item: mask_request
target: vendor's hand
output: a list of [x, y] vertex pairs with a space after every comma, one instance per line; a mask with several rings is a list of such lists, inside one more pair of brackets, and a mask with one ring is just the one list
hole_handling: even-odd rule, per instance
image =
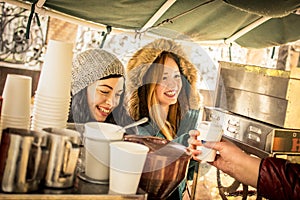
[[235, 167], [239, 165], [241, 161], [245, 161], [249, 156], [247, 154], [234, 144], [228, 140], [222, 138], [220, 142], [207, 142], [202, 145], [204, 146], [215, 150], [218, 152], [214, 161], [209, 163], [217, 168], [230, 175], [233, 175], [235, 170], [236, 170]]
[[193, 159], [197, 161], [202, 161], [198, 159], [197, 156], [202, 153], [200, 150], [197, 150], [197, 146], [201, 146], [202, 145], [201, 141], [197, 140], [197, 136], [201, 135], [199, 134], [201, 133], [197, 130], [190, 130], [189, 132], [190, 138], [188, 139], [189, 147], [188, 147], [190, 152], [191, 152]]
[[214, 161], [209, 163], [227, 174], [246, 184], [251, 186], [256, 187], [258, 175], [259, 167], [261, 159], [256, 157], [251, 156], [245, 153], [244, 151], [228, 140], [222, 138], [220, 142], [209, 142], [203, 143], [203, 146], [214, 149], [218, 152]]
[[214, 149], [218, 152], [214, 161], [209, 163], [211, 164], [219, 169], [223, 170], [222, 171], [230, 174], [233, 170], [232, 168], [246, 156], [246, 154], [239, 148], [231, 142], [225, 139], [221, 139], [221, 141], [219, 142], [207, 142], [202, 145], [206, 147]]

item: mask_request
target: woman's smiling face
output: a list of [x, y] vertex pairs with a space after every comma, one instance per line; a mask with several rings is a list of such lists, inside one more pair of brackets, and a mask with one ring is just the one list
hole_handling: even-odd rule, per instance
[[96, 82], [90, 85], [87, 89], [88, 103], [91, 115], [95, 118], [94, 119], [100, 122], [104, 122], [109, 114], [119, 105], [121, 96], [123, 93], [124, 78], [122, 77], [117, 77], [113, 78], [110, 78], [96, 81]]
[[164, 64], [164, 69], [163, 74], [161, 79], [157, 85], [155, 91], [158, 100], [161, 106], [169, 106], [176, 103], [177, 101], [178, 96], [182, 87], [182, 83], [181, 76], [177, 63], [172, 58], [168, 57], [167, 57]]

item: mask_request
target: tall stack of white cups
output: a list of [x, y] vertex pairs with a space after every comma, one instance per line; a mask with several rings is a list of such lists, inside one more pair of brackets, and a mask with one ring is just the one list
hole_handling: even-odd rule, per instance
[[43, 66], [41, 72], [38, 85], [35, 94], [32, 115], [31, 130], [40, 130], [44, 128], [50, 127], [59, 128], [66, 128], [70, 105], [71, 99], [70, 88], [71, 90], [71, 72], [72, 68], [73, 48], [73, 44], [54, 40], [50, 40], [47, 49]]
[[3, 103], [1, 113], [1, 119], [0, 128], [1, 126], [0, 139], [1, 137], [2, 130], [8, 127], [15, 128], [29, 129], [30, 125], [30, 112], [31, 98], [32, 82], [32, 78], [28, 76], [21, 75], [15, 74], [8, 74], [6, 79], [2, 96], [3, 96]]

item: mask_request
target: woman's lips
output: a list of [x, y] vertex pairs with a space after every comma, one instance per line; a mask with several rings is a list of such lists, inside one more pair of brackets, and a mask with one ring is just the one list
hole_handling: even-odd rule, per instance
[[109, 115], [111, 109], [103, 107], [97, 106], [98, 111], [103, 115], [105, 116]]
[[175, 96], [177, 94], [175, 90], [171, 90], [173, 91], [168, 91], [164, 93], [166, 96], [171, 98]]

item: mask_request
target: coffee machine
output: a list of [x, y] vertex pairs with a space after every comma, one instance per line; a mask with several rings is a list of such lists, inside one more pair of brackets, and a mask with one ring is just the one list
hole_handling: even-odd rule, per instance
[[[204, 120], [210, 121], [213, 120], [221, 125], [224, 133], [223, 137], [231, 141], [249, 154], [262, 158], [272, 156], [287, 159], [293, 162], [300, 163], [300, 121], [297, 116], [300, 116], [300, 103], [298, 99], [300, 95], [300, 75], [299, 70], [293, 70], [289, 71], [266, 68], [252, 65], [247, 65], [229, 62], [220, 61], [218, 77], [213, 106], [204, 108]], [[248, 191], [248, 186], [243, 185], [243, 190], [239, 192], [235, 191], [240, 185], [239, 181], [234, 181], [230, 186], [224, 187], [220, 178], [220, 171], [217, 172], [217, 179], [219, 192], [223, 199], [227, 199], [227, 195], [240, 193], [245, 199], [256, 191]]]

